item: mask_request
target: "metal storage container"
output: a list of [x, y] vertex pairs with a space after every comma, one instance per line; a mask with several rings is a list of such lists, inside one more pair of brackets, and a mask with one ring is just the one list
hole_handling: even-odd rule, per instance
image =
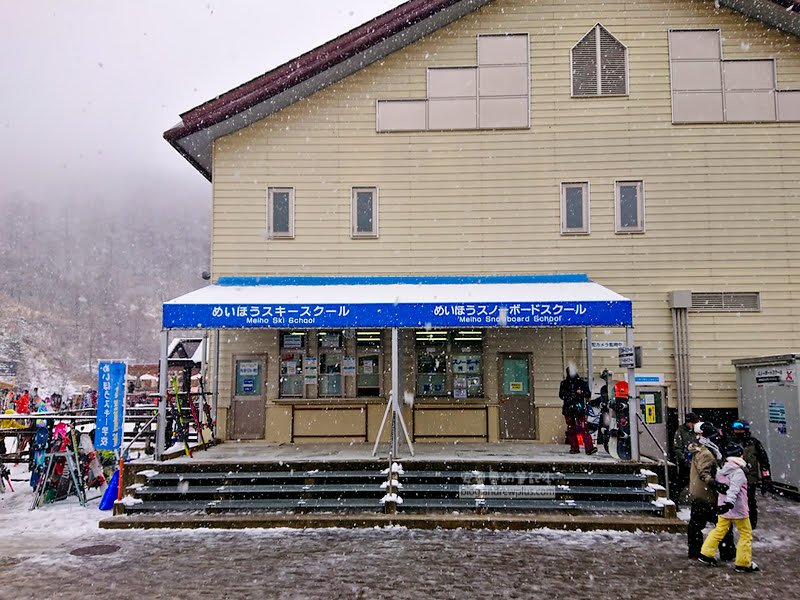
[[736, 369], [739, 417], [750, 422], [752, 435], [762, 442], [769, 456], [772, 472], [772, 478], [776, 488], [795, 493], [800, 493], [800, 388], [798, 384], [798, 365], [800, 354], [777, 355], [739, 359], [732, 361]]

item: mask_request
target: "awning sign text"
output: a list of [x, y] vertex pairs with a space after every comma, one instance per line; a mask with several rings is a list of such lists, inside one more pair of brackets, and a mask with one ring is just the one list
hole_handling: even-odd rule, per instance
[[333, 327], [393, 327], [526, 326], [530, 327], [553, 326], [583, 326], [592, 325], [623, 326], [631, 322], [631, 304], [626, 302], [587, 301], [583, 302], [562, 302], [504, 303], [449, 303], [389, 304], [385, 303], [281, 305], [199, 304], [163, 304], [163, 323], [165, 328], [198, 328]]

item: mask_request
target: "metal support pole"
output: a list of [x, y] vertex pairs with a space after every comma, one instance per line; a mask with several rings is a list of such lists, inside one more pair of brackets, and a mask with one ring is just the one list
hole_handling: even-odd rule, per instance
[[169, 338], [169, 331], [166, 329], [162, 329], [159, 368], [159, 399], [157, 412], [158, 416], [157, 423], [157, 433], [155, 455], [155, 460], [159, 461], [162, 460], [166, 447], [165, 431], [166, 431], [166, 399], [168, 372], [167, 358]]
[[392, 381], [391, 400], [392, 404], [390, 449], [391, 457], [395, 458], [399, 456], [398, 449], [397, 411], [399, 410], [398, 402], [399, 388], [400, 355], [399, 348], [399, 330], [395, 326], [392, 330]]
[[217, 433], [218, 413], [218, 401], [220, 352], [220, 329], [216, 329], [214, 333], [214, 359], [213, 392], [211, 406], [213, 420], [215, 424], [212, 431], [212, 439], [216, 439]]
[[587, 379], [590, 391], [590, 393], [593, 393], [593, 366], [592, 343], [592, 332], [591, 327], [586, 327], [586, 351], [587, 373]]
[[410, 455], [415, 456], [412, 442], [401, 411], [401, 406], [398, 399], [401, 391], [400, 362], [400, 343], [399, 332], [397, 328], [392, 328], [392, 388], [389, 393], [389, 397], [383, 419], [379, 428], [372, 453], [373, 457], [376, 453], [387, 418], [391, 414], [389, 452], [390, 460], [399, 457], [400, 428], [409, 447]]
[[[208, 329], [203, 329], [202, 345], [202, 349], [200, 373], [200, 378], [203, 379], [206, 375], [208, 364]], [[204, 422], [207, 420], [203, 410], [201, 397], [199, 393], [199, 383], [198, 385], [198, 394], [195, 399], [197, 400], [197, 410], [200, 430], [202, 430], [204, 426], [210, 428], [212, 424]], [[190, 384], [190, 392], [191, 390], [191, 382]]]
[[[634, 461], [640, 461], [638, 430], [639, 399], [636, 391], [635, 376], [635, 366], [627, 368], [627, 373], [629, 396], [629, 416], [631, 443], [631, 459]], [[634, 336], [632, 327], [626, 327], [626, 346], [630, 348], [634, 348]]]

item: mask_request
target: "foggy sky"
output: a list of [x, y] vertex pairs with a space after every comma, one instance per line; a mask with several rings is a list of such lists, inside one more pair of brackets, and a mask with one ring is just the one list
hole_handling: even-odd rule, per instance
[[162, 139], [163, 132], [179, 122], [179, 114], [237, 86], [401, 4], [399, 0], [227, 0], [212, 1], [166, 0], [109, 1], [105, 0], [0, 0], [4, 25], [0, 49], [0, 196], [22, 192], [29, 198], [56, 200], [88, 194], [109, 200], [129, 196], [119, 190], [164, 185], [210, 199], [210, 184]]

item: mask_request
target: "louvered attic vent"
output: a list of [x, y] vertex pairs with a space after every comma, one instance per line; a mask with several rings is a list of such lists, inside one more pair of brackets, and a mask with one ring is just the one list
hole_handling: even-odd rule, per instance
[[623, 96], [628, 94], [627, 77], [627, 48], [598, 23], [571, 49], [572, 75], [572, 96]]
[[761, 310], [759, 292], [692, 292], [692, 301], [690, 311], [697, 312], [755, 312]]

